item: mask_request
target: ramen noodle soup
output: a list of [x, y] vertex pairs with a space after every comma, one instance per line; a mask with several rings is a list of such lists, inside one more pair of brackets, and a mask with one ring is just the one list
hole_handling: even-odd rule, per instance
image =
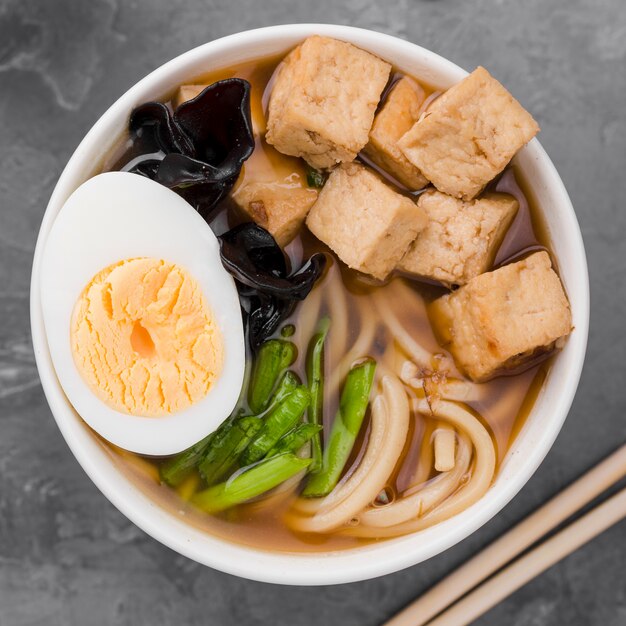
[[[419, 531], [449, 518], [478, 502], [490, 487], [549, 372], [552, 359], [572, 330], [570, 308], [532, 190], [510, 159], [540, 130], [533, 117], [481, 66], [444, 93], [435, 91], [419, 77], [402, 74], [386, 61], [345, 42], [314, 35], [281, 58], [266, 58], [206, 74], [176, 88], [159, 102], [145, 103], [134, 110], [119, 148], [107, 157], [102, 172], [123, 172], [172, 189], [197, 211], [219, 242], [221, 264], [234, 279], [241, 308], [245, 347], [245, 373], [234, 408], [192, 445], [174, 454], [155, 454], [99, 438], [115, 462], [131, 481], [168, 511], [212, 535], [257, 548], [292, 552], [340, 550]], [[197, 402], [209, 401], [231, 358], [218, 307], [209, 307], [198, 292], [187, 306], [202, 306], [198, 330], [185, 334], [175, 356], [193, 373], [169, 382], [166, 373], [159, 374], [169, 396], [135, 377], [132, 384], [154, 391], [155, 414], [142, 417], [150, 423], [163, 419], [167, 398], [201, 378]], [[173, 346], [186, 310], [180, 293], [172, 306], [132, 340], [142, 343], [136, 360], [162, 358], [150, 372], [170, 372], [156, 333], [175, 311], [181, 321], [167, 331]], [[143, 290], [142, 316], [163, 296], [165, 277], [152, 296]], [[121, 282], [101, 288], [121, 297], [132, 288]], [[158, 261], [142, 266], [138, 283], [146, 284]], [[185, 408], [197, 400], [188, 393], [176, 400]], [[133, 415], [134, 400], [117, 403]]]

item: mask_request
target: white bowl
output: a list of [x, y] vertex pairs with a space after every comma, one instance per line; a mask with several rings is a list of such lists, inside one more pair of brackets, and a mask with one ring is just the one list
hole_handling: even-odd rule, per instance
[[44, 216], [35, 251], [31, 287], [31, 325], [36, 359], [44, 391], [58, 426], [79, 463], [102, 492], [122, 513], [154, 538], [187, 557], [214, 568], [250, 579], [283, 584], [306, 585], [345, 583], [379, 576], [422, 562], [462, 540], [498, 513], [531, 477], [551, 447], [567, 415], [576, 390], [584, 359], [588, 330], [589, 304], [588, 275], [582, 237], [571, 202], [556, 170], [537, 140], [532, 140], [516, 158], [543, 213], [571, 306], [575, 328], [562, 352], [557, 356], [533, 409], [505, 459], [493, 486], [479, 502], [447, 521], [413, 535], [345, 551], [312, 554], [276, 553], [238, 545], [202, 532], [162, 508], [125, 478], [71, 407], [60, 386], [51, 362], [43, 324], [40, 299], [41, 254], [53, 221], [68, 196], [89, 176], [126, 126], [129, 113], [137, 104], [162, 96], [177, 85], [212, 70], [286, 51], [311, 34], [320, 34], [348, 41], [390, 61], [398, 68], [438, 88], [447, 88], [465, 76], [465, 70], [421, 47], [384, 34], [345, 26], [300, 24], [270, 27], [244, 32], [207, 43], [168, 62], [135, 85], [107, 110], [81, 142], [59, 179]]

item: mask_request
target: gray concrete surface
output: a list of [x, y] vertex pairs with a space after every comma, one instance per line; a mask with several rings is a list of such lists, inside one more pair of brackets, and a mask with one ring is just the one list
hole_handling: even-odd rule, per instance
[[[380, 0], [308, 1], [259, 0], [1, 0], [0, 15], [0, 626], [113, 625], [378, 624], [626, 439], [625, 321], [626, 317], [626, 9], [623, 0]], [[373, 581], [329, 588], [285, 588], [241, 580], [197, 565], [152, 540], [114, 509], [83, 473], [58, 432], [39, 385], [29, 337], [28, 294], [31, 257], [39, 224], [51, 189], [78, 141], [111, 102], [143, 75], [175, 55], [215, 37], [262, 25], [303, 21], [336, 22], [374, 28], [419, 43], [470, 69], [483, 63], [527, 104], [542, 126], [541, 141], [559, 169], [575, 205], [587, 246], [593, 302], [590, 344], [581, 386], [565, 427], [544, 464], [518, 497], [488, 525], [454, 548], [422, 565]], [[626, 625], [626, 524], [615, 527], [513, 595], [476, 622], [482, 625]]]

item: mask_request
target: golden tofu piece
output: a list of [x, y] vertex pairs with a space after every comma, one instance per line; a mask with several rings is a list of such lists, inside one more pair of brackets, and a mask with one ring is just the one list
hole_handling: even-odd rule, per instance
[[551, 267], [550, 256], [544, 251], [534, 253], [522, 260], [473, 278], [468, 284], [434, 302], [431, 311], [438, 332], [452, 354], [459, 368], [475, 381], [485, 380], [504, 368], [515, 367], [539, 350], [548, 350], [559, 344], [561, 339], [571, 332], [572, 326], [570, 306], [558, 276]]
[[427, 219], [425, 214], [413, 200], [397, 192], [370, 169], [358, 163], [340, 165], [331, 174], [307, 218], [307, 226], [316, 237], [325, 243], [350, 267], [383, 280], [396, 265], [418, 233], [425, 227]]
[[391, 70], [391, 66], [377, 57], [348, 43], [325, 37], [311, 36], [291, 52], [279, 67], [268, 105], [267, 141], [282, 153], [303, 158], [314, 168], [329, 168], [340, 162], [352, 161], [367, 142], [375, 111]]
[[233, 201], [258, 224], [270, 232], [280, 246], [284, 247], [297, 235], [311, 207], [315, 202], [318, 196], [317, 190], [286, 182], [245, 182], [238, 187], [232, 195]]
[[183, 103], [194, 98], [202, 92], [208, 85], [204, 84], [186, 84], [179, 87], [172, 101], [174, 109], [178, 108]]
[[438, 281], [448, 286], [466, 284], [470, 279], [483, 273], [490, 268], [499, 246], [518, 209], [518, 202], [513, 196], [501, 193], [489, 193], [474, 201], [466, 201], [432, 190], [419, 195], [418, 204], [428, 215], [428, 224], [412, 244], [398, 266], [401, 270]]
[[404, 76], [393, 87], [375, 118], [364, 153], [371, 161], [390, 174], [409, 189], [413, 190], [422, 189], [428, 182], [419, 169], [408, 160], [397, 145], [398, 140], [417, 122], [426, 97], [424, 89], [412, 77]]
[[533, 118], [507, 90], [482, 67], [478, 67], [474, 72], [449, 89], [431, 104], [427, 112], [398, 142], [399, 147], [410, 162], [421, 170], [425, 177], [444, 193], [467, 200], [473, 199], [481, 192], [485, 185], [504, 169], [516, 152], [536, 135], [540, 128]]

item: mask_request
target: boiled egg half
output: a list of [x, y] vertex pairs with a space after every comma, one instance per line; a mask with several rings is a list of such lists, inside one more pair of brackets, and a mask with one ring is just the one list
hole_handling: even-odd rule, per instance
[[184, 450], [215, 430], [235, 407], [242, 388], [245, 366], [244, 332], [240, 305], [234, 281], [221, 264], [218, 240], [199, 214], [176, 193], [146, 178], [131, 173], [113, 172], [91, 177], [70, 196], [54, 222], [44, 249], [41, 282], [42, 308], [49, 349], [56, 373], [67, 397], [80, 417], [103, 438], [124, 449], [147, 455], [170, 455]]

